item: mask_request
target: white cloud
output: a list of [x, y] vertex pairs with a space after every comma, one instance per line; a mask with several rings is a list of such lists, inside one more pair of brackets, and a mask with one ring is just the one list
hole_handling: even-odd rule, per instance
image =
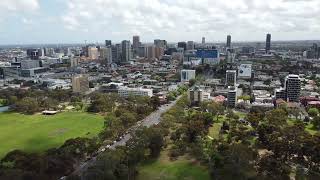
[[291, 39], [305, 39], [312, 38], [316, 33], [320, 33], [320, 19], [318, 16], [320, 13], [320, 0], [214, 0], [138, 0], [67, 0], [67, 8], [62, 18], [65, 28], [76, 31], [83, 31], [84, 29], [90, 33], [100, 33], [106, 36], [110, 35], [117, 36], [116, 38], [129, 38], [134, 34], [138, 34], [149, 40], [152, 38], [165, 38], [173, 40], [192, 39], [199, 39], [204, 35], [213, 40], [223, 39], [226, 34], [234, 34], [238, 40], [250, 40], [263, 39], [265, 33], [269, 32], [281, 35], [278, 39], [285, 39], [290, 36], [296, 36]]
[[32, 11], [36, 10], [40, 7], [39, 4], [38, 0], [0, 0], [0, 10], [3, 11]]

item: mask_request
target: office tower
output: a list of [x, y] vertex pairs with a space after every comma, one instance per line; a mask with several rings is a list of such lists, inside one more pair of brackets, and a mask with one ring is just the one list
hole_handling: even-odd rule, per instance
[[112, 62], [112, 54], [113, 56], [112, 52], [112, 48], [110, 47], [103, 47], [101, 48], [100, 49], [100, 59], [107, 64], [111, 64]]
[[164, 48], [162, 47], [155, 47], [155, 58], [159, 59], [157, 60], [161, 59], [164, 54]]
[[146, 54], [147, 48], [143, 45], [138, 48], [138, 52], [137, 53], [139, 57], [145, 57], [148, 55]]
[[166, 49], [167, 45], [167, 44], [166, 40], [155, 39], [154, 41], [154, 45], [157, 47], [161, 47], [165, 49]]
[[206, 43], [205, 38], [206, 37], [202, 37], [202, 44], [205, 44]]
[[39, 49], [27, 49], [27, 55], [30, 59], [34, 60], [38, 60], [39, 58]]
[[236, 79], [237, 81], [236, 77], [237, 71], [235, 70], [227, 70], [226, 73], [226, 86], [236, 86]]
[[187, 50], [194, 50], [194, 42], [192, 41], [188, 41], [187, 44]]
[[130, 41], [124, 40], [123, 42], [122, 40], [121, 46], [122, 54], [121, 52], [122, 56], [121, 59], [121, 63], [126, 63], [130, 61], [131, 53], [131, 48]]
[[112, 62], [115, 63], [119, 64], [121, 59], [121, 51], [122, 53], [121, 49], [122, 51], [121, 46], [121, 44], [115, 44], [117, 45], [113, 45], [111, 46], [112, 54]]
[[89, 89], [89, 83], [88, 76], [86, 75], [74, 75], [72, 78], [72, 88], [73, 92], [78, 93], [83, 93], [88, 91]]
[[149, 45], [147, 48], [147, 52], [146, 55], [147, 53], [147, 58], [150, 60], [154, 60], [155, 58], [155, 46], [153, 45]]
[[231, 48], [231, 35], [228, 35], [227, 38], [227, 42], [226, 46], [227, 48]]
[[92, 60], [97, 60], [99, 57], [99, 53], [98, 48], [94, 47], [88, 47], [88, 58]]
[[194, 70], [181, 70], [181, 82], [189, 82], [189, 80], [194, 79], [195, 79], [196, 73], [196, 71]]
[[271, 49], [271, 34], [267, 34], [266, 39], [266, 50], [265, 48], [267, 54], [268, 53], [269, 53]]
[[138, 49], [141, 44], [140, 41], [140, 37], [138, 36], [133, 36], [133, 49], [136, 50]]
[[300, 79], [298, 75], [288, 75], [285, 79], [285, 88], [287, 96], [287, 101], [290, 102], [299, 102], [301, 87], [301, 83]]
[[45, 57], [44, 49], [42, 48], [41, 47], [38, 51], [39, 53], [39, 57]]
[[186, 48], [187, 50], [187, 46], [186, 42], [178, 42], [178, 48], [183, 48], [185, 52]]
[[107, 47], [112, 45], [112, 41], [110, 40], [105, 40], [105, 46], [107, 46]]
[[228, 107], [234, 108], [236, 106], [237, 98], [237, 88], [234, 86], [230, 86], [228, 90], [227, 99], [227, 103]]
[[45, 51], [45, 56], [52, 57], [55, 55], [55, 50], [52, 48], [46, 48], [44, 49]]

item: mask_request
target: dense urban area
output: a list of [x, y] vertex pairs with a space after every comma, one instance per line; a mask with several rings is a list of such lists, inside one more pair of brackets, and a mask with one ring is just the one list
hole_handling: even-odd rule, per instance
[[192, 41], [172, 43], [161, 39], [155, 39], [153, 43], [142, 43], [139, 35], [118, 43], [106, 39], [103, 44], [96, 43], [44, 45], [0, 46], [0, 180], [114, 180], [119, 179], [156, 180], [208, 179], [223, 180], [235, 179], [244, 180], [278, 180], [282, 179], [311, 180], [320, 178], [320, 41], [272, 41], [271, 34], [261, 35], [261, 42], [232, 42], [231, 34], [226, 37], [226, 43], [209, 43], [204, 37], [198, 41]]

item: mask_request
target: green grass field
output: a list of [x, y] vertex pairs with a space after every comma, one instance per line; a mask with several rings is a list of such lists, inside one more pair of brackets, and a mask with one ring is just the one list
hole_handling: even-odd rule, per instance
[[53, 116], [46, 116], [38, 114], [36, 115], [24, 115], [16, 113], [0, 113], [0, 158], [4, 157], [9, 152], [16, 149], [22, 150], [28, 152], [41, 152], [48, 149], [62, 145], [67, 140], [71, 138], [82, 137], [94, 137], [103, 129], [103, 116], [79, 112], [64, 112]]
[[209, 128], [209, 134], [208, 134], [211, 138], [215, 139], [219, 139], [219, 135], [221, 128], [223, 124], [221, 123], [214, 123], [212, 127]]
[[160, 156], [159, 159], [155, 160], [148, 161], [142, 165], [138, 168], [139, 172], [139, 174], [137, 178], [139, 180], [209, 180], [210, 178], [208, 171], [205, 167], [201, 166], [197, 163], [195, 163], [185, 157], [180, 157], [178, 160], [174, 161], [170, 161], [167, 155], [167, 151], [163, 151]]

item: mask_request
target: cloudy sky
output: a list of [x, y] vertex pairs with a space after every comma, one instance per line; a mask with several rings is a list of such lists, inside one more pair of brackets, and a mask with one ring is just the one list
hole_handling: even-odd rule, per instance
[[141, 35], [141, 42], [149, 42], [156, 38], [165, 39], [171, 42], [185, 40], [201, 41], [202, 36], [206, 37], [207, 41], [225, 41], [227, 35], [231, 34], [234, 41], [264, 41], [266, 33], [271, 33], [273, 40], [320, 40], [320, 0], [0, 0], [0, 44], [56, 43], [77, 43], [86, 41], [91, 42], [101, 42], [105, 39], [111, 39], [116, 42], [125, 39], [130, 39], [134, 35]]

